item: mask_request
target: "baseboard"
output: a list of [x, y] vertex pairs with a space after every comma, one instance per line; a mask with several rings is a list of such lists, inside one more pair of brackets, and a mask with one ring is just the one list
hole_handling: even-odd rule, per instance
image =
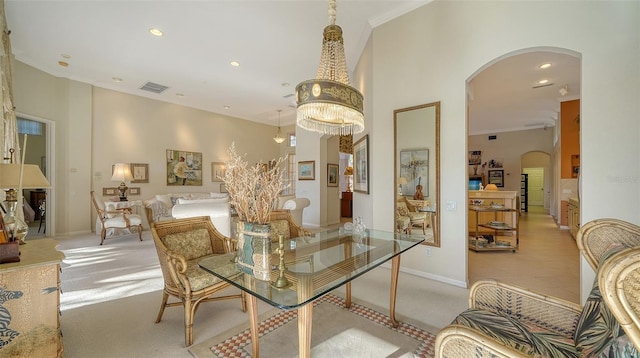
[[[466, 282], [461, 281], [438, 275], [428, 273], [421, 271], [400, 267], [400, 271], [411, 275], [443, 283], [462, 288], [469, 288]], [[380, 266], [390, 270], [391, 268], [390, 264], [387, 263]]]

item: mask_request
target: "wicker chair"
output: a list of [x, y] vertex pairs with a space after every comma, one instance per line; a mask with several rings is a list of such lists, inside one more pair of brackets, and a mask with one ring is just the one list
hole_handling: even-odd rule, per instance
[[127, 229], [136, 228], [140, 241], [142, 241], [142, 233], [143, 229], [142, 224], [142, 219], [139, 215], [133, 214], [131, 208], [124, 208], [111, 210], [107, 209], [101, 196], [96, 195], [94, 191], [91, 191], [92, 202], [97, 212], [97, 216], [101, 223], [101, 232], [100, 234], [101, 238], [100, 245], [102, 245], [106, 237], [107, 229]]
[[294, 220], [289, 210], [273, 210], [270, 214], [270, 219], [271, 229], [274, 234], [272, 237], [272, 241], [278, 241], [278, 234], [283, 234], [285, 239], [307, 236], [312, 236], [311, 232], [299, 226]]
[[[485, 280], [475, 283], [470, 290], [470, 308], [456, 317], [452, 324], [442, 329], [435, 338], [435, 357], [472, 357], [485, 356], [508, 357], [637, 357], [639, 344], [638, 315], [640, 304], [637, 294], [640, 274], [632, 271], [638, 271], [640, 259], [640, 227], [615, 219], [600, 219], [586, 224], [580, 229], [577, 238], [579, 248], [599, 276], [584, 306], [491, 280]], [[616, 300], [620, 302], [618, 306], [610, 303]], [[621, 296], [615, 296], [621, 291], [626, 292]], [[636, 307], [627, 311], [625, 306]]]
[[[246, 312], [246, 302], [243, 294], [211, 297], [231, 285], [206, 272], [198, 266], [198, 261], [205, 256], [228, 253], [235, 250], [232, 241], [217, 231], [208, 216], [202, 216], [168, 221], [154, 222], [151, 229], [164, 279], [163, 300], [155, 323], [160, 323], [165, 307], [184, 306], [185, 345], [190, 346], [193, 342], [193, 324], [194, 316], [199, 304], [203, 302], [237, 298], [241, 299], [242, 310]], [[169, 296], [176, 297], [180, 302], [168, 302]]]

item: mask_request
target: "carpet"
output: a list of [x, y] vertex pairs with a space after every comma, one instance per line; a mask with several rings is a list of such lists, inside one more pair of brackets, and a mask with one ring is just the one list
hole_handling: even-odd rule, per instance
[[[334, 295], [327, 295], [314, 302], [311, 353], [313, 357], [348, 357], [352, 358], [363, 357], [433, 357], [434, 335], [418, 327], [403, 320], [397, 328], [391, 327], [388, 316], [377, 311], [353, 302], [350, 309], [344, 308], [344, 299]], [[261, 315], [259, 327], [260, 347], [260, 356], [267, 358], [298, 357], [297, 310], [283, 311], [275, 309]], [[197, 358], [216, 358], [251, 357], [251, 340], [248, 322], [218, 336], [191, 347], [188, 351]]]

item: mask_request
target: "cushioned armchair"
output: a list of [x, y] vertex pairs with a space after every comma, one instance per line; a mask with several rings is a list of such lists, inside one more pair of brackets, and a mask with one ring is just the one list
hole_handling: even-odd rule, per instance
[[310, 206], [310, 200], [307, 198], [297, 198], [292, 195], [288, 196], [282, 196], [278, 198], [277, 206], [276, 209], [281, 210], [289, 210], [293, 219], [298, 226], [303, 226], [303, 214], [304, 208]]
[[[197, 217], [158, 222], [154, 222], [151, 229], [164, 280], [163, 300], [155, 323], [161, 322], [165, 307], [184, 306], [185, 344], [189, 347], [193, 342], [193, 321], [198, 305], [202, 302], [237, 298], [241, 299], [242, 310], [246, 311], [246, 302], [243, 294], [211, 297], [231, 285], [198, 267], [198, 260], [212, 255], [223, 254], [235, 251], [232, 241], [218, 232], [212, 223], [209, 216]], [[179, 302], [168, 303], [169, 296], [177, 298]]]
[[[397, 199], [396, 209], [400, 217], [409, 217], [409, 223], [407, 232], [411, 235], [411, 227], [417, 226], [422, 228], [424, 234], [426, 235], [426, 229], [428, 225], [427, 213], [418, 211], [416, 207], [407, 201], [406, 197], [401, 197]], [[402, 221], [406, 221], [405, 219], [401, 219]]]
[[270, 215], [270, 222], [272, 234], [272, 241], [277, 241], [279, 233], [283, 235], [284, 239], [307, 236], [311, 236], [312, 234], [309, 230], [304, 229], [295, 222], [291, 214], [288, 210], [273, 210]]
[[100, 245], [102, 245], [107, 235], [107, 230], [120, 229], [137, 229], [139, 240], [142, 241], [142, 219], [139, 215], [133, 214], [131, 208], [123, 208], [119, 209], [106, 207], [102, 197], [96, 195], [94, 191], [91, 191], [92, 202], [97, 212], [97, 216], [101, 224], [100, 226], [101, 230], [100, 234], [101, 238]]
[[[615, 266], [639, 249], [626, 249], [640, 246], [640, 227], [616, 219], [602, 219], [585, 224], [579, 231], [577, 238], [581, 252], [600, 277], [594, 283], [592, 290], [584, 306], [491, 280], [478, 281], [470, 290], [470, 308], [456, 317], [452, 324], [442, 329], [436, 337], [435, 350], [436, 357], [605, 357], [638, 357], [637, 335], [638, 320], [621, 318], [624, 312], [615, 308], [605, 297], [617, 296], [609, 284], [605, 284], [606, 277], [613, 277], [604, 272], [613, 271], [606, 267]], [[638, 317], [633, 313], [626, 317]], [[638, 279], [632, 285], [637, 287]], [[637, 299], [627, 300], [638, 303]], [[622, 271], [618, 265], [617, 272]]]

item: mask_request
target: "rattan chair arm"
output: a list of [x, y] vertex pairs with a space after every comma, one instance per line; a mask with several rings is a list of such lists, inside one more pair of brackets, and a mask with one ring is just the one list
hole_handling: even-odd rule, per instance
[[187, 262], [184, 256], [168, 252], [167, 251], [167, 257], [169, 269], [172, 280], [176, 286], [184, 288], [186, 292], [190, 292], [191, 288], [190, 283], [188, 278], [185, 274], [187, 270]]
[[508, 316], [540, 326], [560, 334], [573, 334], [579, 317], [582, 311], [582, 306], [572, 302], [531, 291], [521, 287], [506, 284], [493, 280], [483, 280], [475, 283], [470, 290], [469, 304], [471, 308], [481, 309]]
[[640, 226], [619, 219], [605, 218], [590, 221], [582, 225], [579, 230], [576, 237], [576, 241], [579, 248], [586, 260], [593, 269], [597, 271], [600, 259], [610, 249], [616, 246], [625, 246], [627, 247], [640, 246]]
[[484, 335], [473, 329], [459, 325], [450, 325], [440, 330], [436, 337], [434, 351], [435, 349], [435, 357], [477, 357], [481, 356], [485, 357], [515, 358], [528, 357], [521, 352], [510, 348]]
[[612, 313], [629, 338], [635, 346], [640, 348], [640, 247], [634, 247], [636, 248], [626, 249], [610, 257], [603, 263], [598, 272], [598, 280], [604, 303], [609, 307]]

